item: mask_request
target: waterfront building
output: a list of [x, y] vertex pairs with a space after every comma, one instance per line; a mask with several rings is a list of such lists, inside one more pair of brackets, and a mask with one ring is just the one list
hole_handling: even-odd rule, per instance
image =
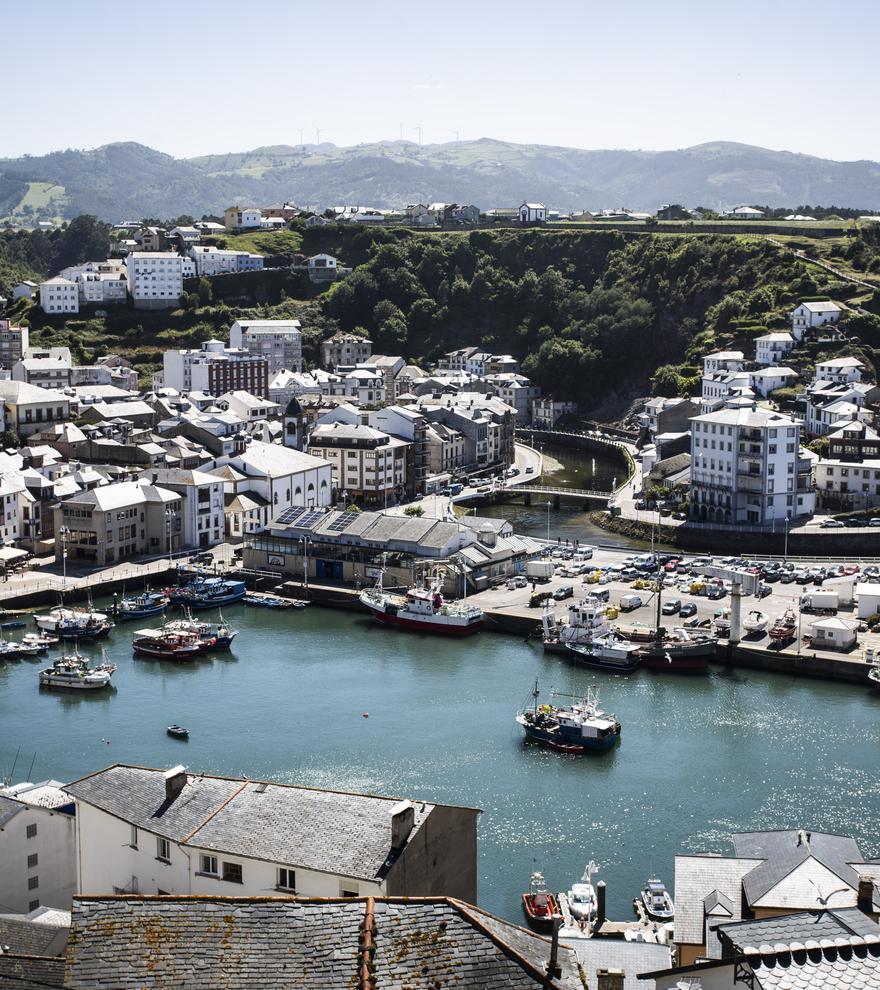
[[298, 373], [302, 371], [302, 342], [301, 321], [295, 320], [235, 320], [230, 330], [230, 347], [248, 351], [252, 356], [264, 358], [267, 362], [269, 375], [273, 376], [284, 370]]
[[483, 378], [493, 389], [495, 395], [508, 405], [516, 409], [516, 417], [515, 421], [517, 426], [527, 426], [531, 421], [533, 401], [540, 397], [540, 389], [526, 377], [517, 373], [487, 373]]
[[206, 471], [173, 467], [152, 467], [140, 476], [139, 483], [158, 486], [176, 494], [180, 500], [176, 510], [180, 520], [175, 530], [178, 537], [174, 542], [179, 546], [206, 548], [221, 542], [224, 534], [224, 490], [222, 481]]
[[553, 429], [562, 417], [576, 415], [578, 411], [578, 405], [574, 401], [558, 399], [550, 394], [534, 400], [532, 408], [532, 425], [538, 428]]
[[65, 786], [76, 802], [77, 890], [86, 892], [196, 894], [219, 896], [265, 895], [266, 890], [309, 897], [432, 896], [443, 894], [473, 901], [477, 890], [476, 851], [478, 809], [186, 772], [182, 766], [167, 771], [116, 764]]
[[695, 520], [728, 524], [772, 525], [786, 519], [812, 514], [815, 505], [810, 462], [800, 451], [801, 423], [787, 416], [753, 408], [726, 408], [691, 419], [691, 515]]
[[126, 259], [128, 287], [135, 308], [150, 309], [173, 308], [179, 304], [183, 289], [183, 258], [174, 252], [131, 252]]
[[0, 911], [24, 913], [35, 911], [43, 905], [68, 911], [76, 887], [75, 824], [72, 799], [61, 789], [62, 783], [48, 780], [36, 784], [24, 783], [0, 789]]
[[349, 425], [337, 422], [330, 424], [318, 425], [312, 430], [309, 440], [309, 452], [329, 462], [332, 468], [334, 488], [338, 491], [345, 491], [353, 500], [360, 500], [369, 505], [386, 505], [399, 499], [403, 494], [406, 481], [407, 442], [365, 425]]
[[423, 414], [429, 422], [439, 422], [452, 427], [464, 435], [466, 443], [466, 468], [480, 470], [494, 465], [506, 467], [512, 464], [515, 458], [514, 451], [515, 409], [495, 396], [469, 391], [451, 395], [421, 395], [410, 408]]
[[257, 492], [270, 508], [270, 514], [278, 515], [294, 507], [317, 509], [329, 506], [332, 500], [331, 464], [322, 459], [284, 445], [251, 440], [244, 449], [226, 457], [218, 458], [214, 466], [229, 465], [246, 477], [247, 481], [240, 484], [235, 491]]
[[372, 353], [372, 341], [367, 338], [340, 331], [325, 340], [321, 344], [321, 363], [323, 368], [332, 371], [336, 369], [337, 365], [354, 366], [367, 363]]
[[701, 957], [720, 958], [721, 948], [714, 926], [752, 918], [768, 918], [803, 911], [859, 907], [876, 921], [880, 910], [880, 893], [875, 882], [880, 875], [879, 865], [865, 860], [855, 839], [847, 836], [793, 829], [732, 834], [734, 857], [702, 854], [675, 856], [675, 905], [674, 940], [678, 949], [680, 965], [689, 966]]

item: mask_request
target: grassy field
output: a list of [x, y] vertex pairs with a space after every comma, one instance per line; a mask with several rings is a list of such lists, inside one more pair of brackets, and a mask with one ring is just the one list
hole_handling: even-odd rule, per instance
[[302, 243], [302, 235], [298, 232], [285, 229], [276, 231], [271, 230], [224, 234], [217, 238], [218, 245], [221, 240], [225, 240], [227, 249], [244, 251], [266, 255], [280, 255], [291, 256], [301, 251]]
[[25, 208], [30, 207], [34, 212], [43, 211], [55, 201], [63, 198], [65, 194], [65, 187], [54, 183], [38, 182], [30, 182], [26, 193], [12, 212], [11, 217], [20, 217], [24, 215]]

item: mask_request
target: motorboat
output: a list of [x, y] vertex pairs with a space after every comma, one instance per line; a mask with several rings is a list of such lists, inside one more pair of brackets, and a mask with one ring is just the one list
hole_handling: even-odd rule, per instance
[[9, 659], [20, 659], [21, 657], [37, 655], [40, 651], [40, 646], [26, 644], [22, 641], [17, 642], [6, 640], [0, 640], [0, 660]]
[[166, 731], [168, 735], [174, 738], [185, 740], [189, 738], [189, 730], [182, 726], [175, 724], [167, 727]]
[[380, 623], [414, 631], [448, 635], [466, 635], [479, 631], [483, 622], [483, 613], [480, 608], [460, 601], [446, 601], [440, 589], [440, 581], [437, 576], [426, 583], [412, 586], [402, 595], [386, 591], [382, 586], [381, 573], [376, 586], [362, 591], [358, 599]]
[[569, 605], [567, 622], [556, 623], [553, 603], [548, 603], [545, 607], [542, 619], [544, 649], [550, 652], [563, 652], [580, 664], [593, 668], [623, 673], [632, 673], [640, 663], [639, 646], [618, 635], [608, 624], [605, 603], [587, 600]]
[[523, 909], [530, 925], [537, 928], [546, 930], [551, 928], [555, 919], [561, 916], [560, 906], [555, 895], [548, 891], [543, 874], [535, 871], [531, 876], [528, 892], [522, 895]]
[[662, 922], [670, 922], [674, 917], [674, 903], [664, 884], [655, 877], [651, 877], [640, 892], [639, 899], [646, 913], [651, 920]]
[[114, 626], [105, 613], [98, 612], [90, 607], [86, 609], [58, 606], [45, 615], [39, 615], [34, 617], [38, 629], [68, 639], [96, 638], [107, 634]]
[[716, 656], [717, 648], [717, 636], [680, 626], [676, 626], [671, 632], [661, 629], [660, 634], [651, 644], [642, 648], [640, 652], [642, 666], [648, 669], [677, 673], [707, 672], [709, 660]]
[[200, 610], [219, 607], [244, 599], [246, 594], [245, 582], [216, 577], [200, 577], [185, 586], [172, 589], [169, 595], [171, 603], [185, 606], [191, 609]]
[[566, 896], [571, 915], [577, 921], [590, 922], [595, 918], [597, 906], [596, 894], [592, 879], [597, 870], [596, 864], [592, 861], [586, 867], [580, 882], [573, 884]]
[[35, 646], [38, 650], [43, 651], [47, 650], [52, 646], [57, 645], [61, 640], [59, 636], [55, 636], [45, 632], [36, 633], [30, 632], [23, 635], [21, 642], [30, 646]]
[[222, 613], [218, 613], [218, 622], [214, 623], [193, 619], [191, 612], [187, 610], [184, 618], [167, 621], [162, 628], [169, 632], [195, 636], [202, 651], [211, 651], [229, 649], [238, 632], [229, 625], [223, 618]]
[[178, 661], [186, 661], [194, 659], [202, 652], [202, 647], [197, 637], [191, 633], [175, 632], [165, 628], [157, 630], [143, 629], [136, 632], [132, 645], [133, 651], [139, 655]]
[[769, 635], [772, 643], [778, 647], [782, 647], [785, 644], [792, 641], [797, 636], [798, 616], [793, 607], [787, 607], [781, 615], [777, 617], [769, 631]]
[[57, 658], [50, 667], [39, 672], [39, 685], [46, 687], [73, 690], [95, 690], [108, 687], [117, 668], [114, 664], [104, 663], [92, 668], [86, 659], [76, 653]]
[[598, 695], [595, 688], [589, 688], [585, 696], [566, 696], [574, 698], [573, 703], [564, 708], [551, 703], [537, 704], [540, 693], [537, 681], [532, 692], [533, 704], [518, 711], [515, 721], [523, 728], [526, 738], [542, 743], [565, 752], [583, 754], [590, 750], [604, 750], [612, 748], [620, 737], [621, 726], [616, 717], [601, 710], [598, 706]]
[[750, 610], [743, 621], [743, 629], [747, 635], [758, 635], [765, 632], [769, 623], [769, 616], [765, 613], [759, 610]]
[[115, 615], [122, 621], [148, 617], [164, 613], [170, 602], [169, 597], [162, 593], [149, 591], [140, 595], [122, 599], [115, 608]]

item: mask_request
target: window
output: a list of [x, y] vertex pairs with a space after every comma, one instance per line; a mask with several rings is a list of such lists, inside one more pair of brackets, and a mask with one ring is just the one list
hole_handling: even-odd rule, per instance
[[136, 849], [138, 848], [138, 831], [137, 826], [131, 824], [130, 831], [130, 842], [129, 844], [131, 848]]
[[38, 889], [39, 885], [39, 880], [38, 876], [33, 876], [28, 878], [28, 889], [33, 890]]
[[28, 824], [26, 828], [26, 837], [29, 839], [35, 838], [37, 835], [37, 824]]
[[230, 863], [223, 861], [223, 872], [222, 877], [224, 881], [241, 884], [243, 881], [243, 872], [242, 865], [237, 863]]
[[203, 854], [200, 858], [200, 872], [212, 875], [218, 875], [218, 862], [217, 857]]
[[162, 861], [170, 863], [170, 844], [168, 840], [161, 837], [157, 837], [157, 854], [156, 858]]
[[38, 898], [37, 900], [29, 901], [29, 906], [28, 910], [31, 911], [37, 910], [40, 906], [40, 902]]
[[38, 854], [35, 853], [28, 855], [27, 863], [28, 869], [32, 869], [38, 866]]
[[353, 889], [347, 889], [340, 886], [340, 897], [358, 897], [359, 893], [355, 885], [353, 885]]
[[295, 870], [284, 868], [279, 868], [278, 872], [277, 887], [281, 889], [295, 891], [296, 887]]

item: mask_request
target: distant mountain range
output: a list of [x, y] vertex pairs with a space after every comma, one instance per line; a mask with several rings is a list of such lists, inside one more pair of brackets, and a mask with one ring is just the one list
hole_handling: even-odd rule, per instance
[[88, 151], [68, 150], [37, 157], [0, 159], [0, 216], [51, 217], [92, 213], [108, 221], [221, 212], [228, 204], [265, 205], [285, 200], [304, 205], [360, 204], [385, 208], [437, 201], [473, 203], [484, 209], [536, 199], [561, 210], [621, 207], [651, 211], [668, 202], [719, 209], [743, 203], [793, 207], [803, 204], [880, 209], [880, 164], [871, 161], [841, 162], [727, 142], [710, 143], [671, 152], [590, 150], [481, 140], [422, 146], [400, 140], [342, 148], [331, 144], [263, 147], [246, 152], [178, 159], [137, 143], [115, 143]]

